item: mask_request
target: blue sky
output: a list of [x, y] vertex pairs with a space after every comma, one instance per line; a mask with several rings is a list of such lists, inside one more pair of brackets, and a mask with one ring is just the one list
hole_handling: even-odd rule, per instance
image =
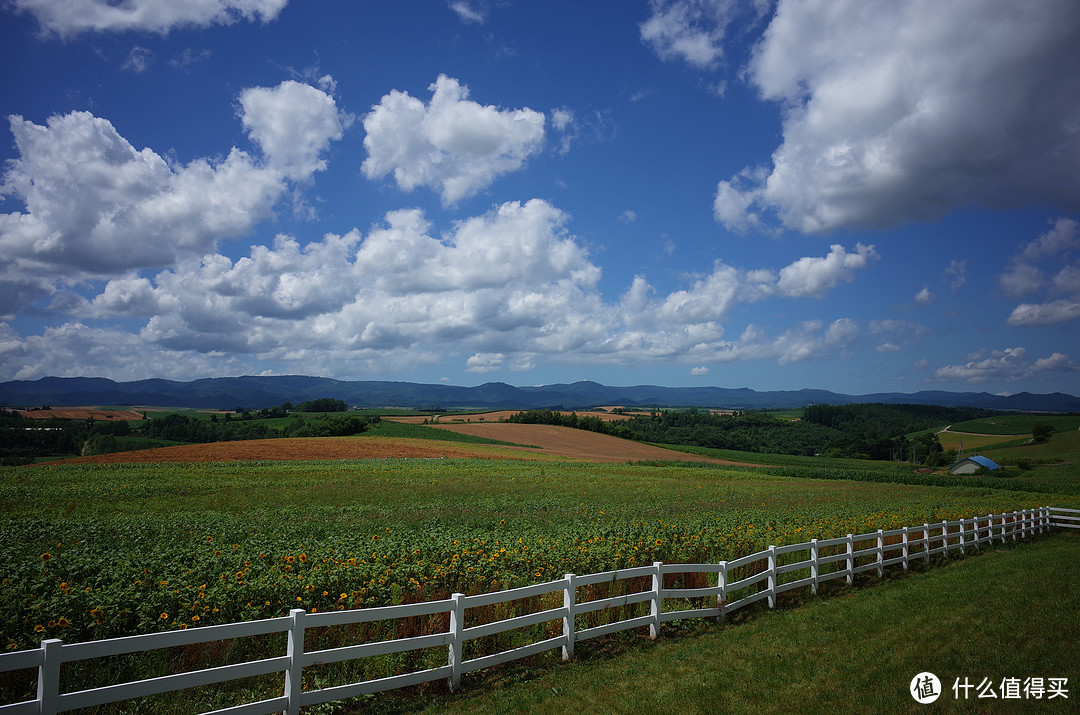
[[8, 0], [0, 5], [1, 115], [7, 119], [0, 197], [0, 380], [52, 375], [187, 379], [242, 374], [301, 374], [473, 385], [493, 380], [528, 385], [591, 379], [607, 384], [711, 385], [762, 389], [822, 388], [853, 394], [886, 391], [1080, 392], [1080, 6], [1070, 0], [818, 1], [663, 0], [603, 3], [473, 0], [373, 3], [266, 0]]

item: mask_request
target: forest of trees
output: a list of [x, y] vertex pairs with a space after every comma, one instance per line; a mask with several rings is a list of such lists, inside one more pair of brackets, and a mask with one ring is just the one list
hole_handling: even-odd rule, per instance
[[988, 410], [915, 405], [858, 404], [845, 406], [815, 405], [807, 407], [801, 420], [781, 419], [766, 412], [751, 411], [720, 414], [697, 410], [653, 410], [650, 415], [635, 415], [626, 420], [604, 421], [597, 417], [554, 412], [550, 410], [529, 410], [510, 416], [506, 421], [568, 426], [646, 442], [706, 447], [763, 453], [927, 462], [935, 464], [947, 459], [935, 434], [929, 432], [909, 439], [905, 435], [991, 414]]
[[[343, 414], [300, 416], [297, 412], [339, 412], [345, 409], [343, 400], [314, 400], [294, 407], [289, 403], [276, 407], [252, 411], [239, 408], [237, 414], [211, 415], [208, 420], [174, 412], [158, 418], [135, 421], [53, 419], [32, 419], [14, 411], [0, 410], [0, 465], [30, 464], [36, 457], [104, 454], [171, 443], [197, 443], [289, 437], [347, 436], [361, 433], [380, 420], [377, 416], [365, 417]], [[278, 425], [267, 424], [264, 419], [291, 417]], [[324, 406], [330, 409], [316, 410], [315, 406]]]

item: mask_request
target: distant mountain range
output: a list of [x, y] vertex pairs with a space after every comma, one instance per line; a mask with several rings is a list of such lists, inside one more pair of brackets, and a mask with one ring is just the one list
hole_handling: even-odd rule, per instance
[[551, 408], [574, 409], [605, 405], [755, 409], [797, 408], [812, 404], [897, 403], [977, 407], [1006, 411], [1080, 412], [1080, 398], [1062, 393], [1042, 394], [1020, 393], [1002, 397], [988, 393], [935, 391], [849, 395], [824, 390], [760, 391], [745, 388], [633, 386], [615, 387], [587, 381], [520, 388], [496, 381], [473, 387], [381, 381], [344, 381], [328, 378], [301, 376], [247, 376], [203, 379], [186, 382], [159, 379], [119, 382], [103, 378], [71, 378], [47, 377], [32, 381], [0, 382], [0, 405], [15, 406], [133, 405], [231, 409], [238, 407], [255, 409], [328, 397], [361, 407], [524, 409]]

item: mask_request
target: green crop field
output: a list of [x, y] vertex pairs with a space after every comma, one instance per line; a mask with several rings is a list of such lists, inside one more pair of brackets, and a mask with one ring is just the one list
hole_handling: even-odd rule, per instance
[[[482, 460], [380, 460], [137, 465], [38, 465], [0, 470], [0, 642], [10, 650], [33, 647], [45, 637], [70, 642], [284, 615], [292, 608], [325, 611], [443, 598], [453, 592], [478, 593], [550, 580], [568, 572], [583, 574], [661, 561], [694, 563], [736, 558], [766, 546], [1045, 505], [1080, 508], [1080, 496], [994, 489], [984, 486], [936, 486], [798, 478], [798, 466], [762, 469]], [[0, 681], [0, 702], [31, 687], [30, 681]], [[109, 676], [72, 669], [67, 677], [97, 682]], [[139, 662], [140, 676], [159, 667], [168, 670], [177, 664]], [[403, 661], [390, 659], [380, 666], [391, 672]], [[221, 703], [212, 692], [205, 704]]]
[[958, 423], [951, 426], [951, 431], [979, 434], [1006, 435], [1016, 435], [1031, 434], [1033, 423], [1041, 422], [1051, 425], [1059, 432], [1075, 431], [1080, 429], [1080, 415], [1072, 415], [1013, 414], [990, 417]]

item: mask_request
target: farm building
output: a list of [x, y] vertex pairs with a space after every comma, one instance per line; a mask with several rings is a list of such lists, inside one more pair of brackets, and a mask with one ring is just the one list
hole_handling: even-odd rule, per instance
[[974, 455], [959, 461], [949, 469], [949, 474], [972, 474], [977, 472], [981, 469], [986, 469], [991, 471], [1001, 469], [1001, 466], [990, 459], [979, 455]]

